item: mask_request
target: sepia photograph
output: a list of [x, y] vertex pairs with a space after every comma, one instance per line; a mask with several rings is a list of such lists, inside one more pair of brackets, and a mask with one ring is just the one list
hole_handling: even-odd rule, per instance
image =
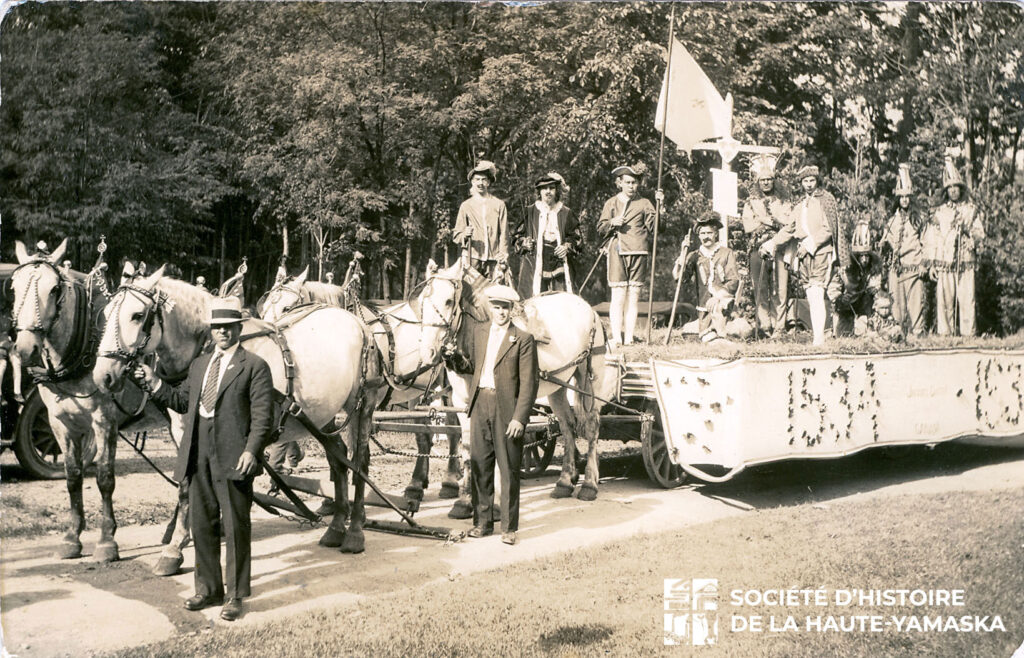
[[0, 1], [0, 657], [378, 656], [1024, 656], [1024, 6], [1023, 2], [331, 1]]

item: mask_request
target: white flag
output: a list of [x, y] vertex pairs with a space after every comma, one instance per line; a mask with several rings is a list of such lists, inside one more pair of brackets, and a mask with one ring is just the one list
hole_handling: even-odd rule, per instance
[[[697, 63], [680, 42], [673, 37], [671, 66], [667, 68], [660, 94], [654, 127], [660, 132], [664, 129], [665, 136], [687, 152], [696, 144], [704, 140], [729, 136], [731, 113], [727, 104]], [[665, 113], [666, 97], [668, 102], [669, 112]]]

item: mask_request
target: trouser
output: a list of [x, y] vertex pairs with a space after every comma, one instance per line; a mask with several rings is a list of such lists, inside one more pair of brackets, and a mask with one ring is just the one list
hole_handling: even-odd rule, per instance
[[893, 300], [893, 318], [906, 330], [915, 335], [922, 334], [925, 330], [924, 300], [925, 296], [925, 282], [920, 276], [912, 275], [902, 278], [894, 271], [889, 272], [889, 287]]
[[[195, 546], [195, 594], [207, 596], [219, 596], [223, 594], [228, 598], [242, 598], [250, 595], [251, 535], [250, 511], [253, 499], [252, 478], [238, 481], [219, 478], [216, 474], [235, 465], [219, 465], [214, 440], [214, 420], [199, 417], [197, 431], [195, 472], [192, 476], [189, 493], [192, 538]], [[220, 558], [220, 526], [223, 530], [226, 540], [226, 568], [222, 578]]]
[[299, 463], [304, 457], [304, 453], [298, 440], [275, 443], [269, 447], [267, 463], [276, 471], [281, 471], [285, 465], [293, 469], [297, 467]]
[[732, 301], [732, 298], [723, 299], [711, 297], [703, 303], [706, 310], [700, 312], [698, 326], [700, 339], [709, 340], [715, 337], [726, 337], [726, 321], [725, 312]]
[[763, 331], [775, 328], [784, 329], [787, 320], [788, 300], [789, 271], [784, 260], [784, 251], [780, 248], [772, 259], [761, 258], [756, 249], [751, 252], [749, 260], [750, 275], [752, 280], [758, 320]]
[[968, 268], [958, 275], [954, 272], [938, 272], [936, 280], [936, 307], [937, 335], [952, 335], [957, 327], [955, 314], [959, 313], [959, 335], [964, 336], [972, 336], [976, 334], [975, 319], [975, 273], [973, 268]]
[[507, 423], [499, 419], [494, 389], [479, 389], [471, 418], [471, 440], [470, 445], [472, 480], [472, 500], [474, 511], [474, 525], [493, 528], [494, 467], [497, 462], [502, 484], [501, 500], [502, 516], [502, 528], [504, 532], [518, 531], [519, 521], [520, 477], [524, 439], [507, 439], [505, 434]]

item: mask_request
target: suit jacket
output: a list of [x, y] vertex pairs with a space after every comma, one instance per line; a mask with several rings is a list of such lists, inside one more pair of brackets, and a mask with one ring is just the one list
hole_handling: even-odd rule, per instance
[[[234, 468], [242, 452], [247, 450], [258, 457], [269, 443], [271, 438], [274, 403], [274, 390], [270, 368], [263, 359], [239, 346], [228, 365], [219, 385], [214, 416], [216, 464], [212, 464], [215, 479], [241, 480], [245, 477]], [[184, 415], [184, 433], [174, 477], [180, 481], [186, 474], [195, 440], [199, 416], [198, 411], [204, 376], [213, 356], [211, 352], [201, 356], [192, 363], [186, 380], [176, 387], [163, 384], [152, 395], [156, 401]]]
[[[502, 432], [511, 420], [517, 420], [525, 427], [528, 423], [539, 386], [536, 343], [532, 334], [521, 330], [509, 323], [506, 335], [498, 351], [494, 369], [495, 393], [499, 421], [503, 426], [498, 430]], [[461, 331], [458, 349], [449, 359], [450, 368], [461, 374], [472, 374], [472, 382], [469, 391], [468, 413], [471, 417], [479, 392], [479, 384], [485, 359], [491, 322], [478, 323], [464, 322]]]

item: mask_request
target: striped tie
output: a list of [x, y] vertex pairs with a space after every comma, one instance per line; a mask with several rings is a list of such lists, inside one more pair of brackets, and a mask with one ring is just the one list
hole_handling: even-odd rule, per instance
[[206, 381], [204, 387], [201, 398], [202, 407], [207, 411], [211, 413], [214, 411], [216, 402], [219, 379], [219, 369], [222, 352], [217, 351], [208, 368]]

